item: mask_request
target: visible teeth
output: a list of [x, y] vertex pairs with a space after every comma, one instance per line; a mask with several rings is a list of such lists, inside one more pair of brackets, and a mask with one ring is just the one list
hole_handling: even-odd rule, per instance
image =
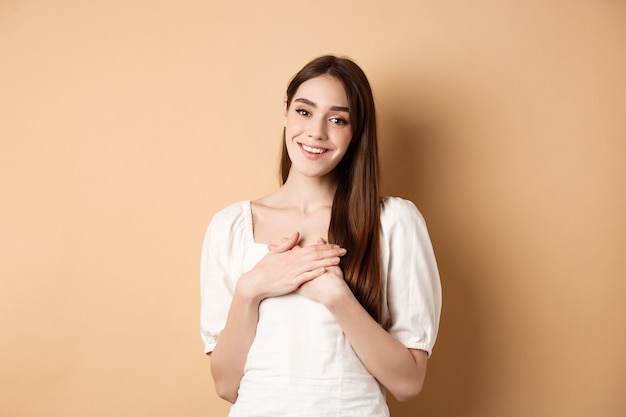
[[302, 144], [303, 149], [304, 149], [308, 152], [319, 154], [323, 153], [325, 150], [320, 148], [316, 148], [312, 147]]

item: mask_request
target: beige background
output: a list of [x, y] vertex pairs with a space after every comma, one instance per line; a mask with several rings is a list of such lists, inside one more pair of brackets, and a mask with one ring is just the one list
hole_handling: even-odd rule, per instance
[[349, 55], [362, 65], [371, 80], [379, 108], [385, 192], [414, 200], [427, 218], [441, 271], [445, 303], [440, 334], [423, 394], [402, 406], [390, 400], [394, 416], [495, 417], [626, 416], [626, 338], [623, 320], [626, 313], [626, 2], [617, 0], [561, 1], [325, 1], [307, 2], [0, 0], [0, 415], [4, 417], [131, 416], [226, 416], [228, 405], [215, 396], [199, 337], [198, 269], [201, 239], [212, 213], [236, 200], [261, 196], [276, 188], [283, 94], [288, 78], [312, 57], [329, 52]]

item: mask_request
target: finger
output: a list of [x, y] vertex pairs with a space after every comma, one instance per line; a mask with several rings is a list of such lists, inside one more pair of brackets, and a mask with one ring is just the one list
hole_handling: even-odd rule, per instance
[[[271, 251], [275, 249], [278, 245], [279, 244], [272, 243], [267, 245], [268, 249], [269, 250]], [[291, 237], [282, 237], [280, 241], [281, 243], [285, 243]], [[299, 247], [299, 245], [296, 245], [296, 247]]]
[[296, 231], [293, 235], [285, 239], [284, 241], [279, 244], [275, 245], [269, 245], [273, 247], [272, 251], [274, 252], [278, 252], [278, 253], [287, 251], [291, 249], [295, 246], [296, 246], [300, 238], [300, 234]]
[[322, 268], [317, 268], [313, 270], [309, 271], [303, 273], [298, 276], [298, 283], [299, 281], [298, 287], [305, 283], [310, 281], [321, 276], [322, 275], [327, 272], [326, 268], [320, 267]]
[[316, 259], [320, 259], [332, 257], [339, 257], [344, 256], [347, 252], [347, 250], [337, 245], [328, 244], [319, 245], [310, 249], [312, 258]]
[[326, 258], [308, 262], [302, 265], [302, 269], [303, 273], [311, 272], [323, 269], [326, 271], [327, 268], [338, 266], [340, 263], [340, 257], [329, 257]]
[[298, 274], [307, 271], [311, 271], [320, 268], [335, 266], [339, 265], [341, 261], [341, 257], [345, 255], [348, 252], [343, 248], [333, 245], [326, 245], [322, 248], [318, 247], [307, 247], [302, 250], [299, 256], [298, 266], [295, 272]]

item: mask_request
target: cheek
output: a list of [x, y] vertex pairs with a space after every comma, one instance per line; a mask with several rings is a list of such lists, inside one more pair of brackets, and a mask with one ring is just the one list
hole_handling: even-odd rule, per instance
[[287, 137], [288, 138], [292, 137], [300, 131], [302, 130], [301, 127], [298, 122], [289, 117], [285, 119], [285, 130]]
[[351, 130], [346, 132], [345, 133], [342, 138], [343, 143], [345, 148], [346, 148], [350, 145], [352, 138], [352, 132]]

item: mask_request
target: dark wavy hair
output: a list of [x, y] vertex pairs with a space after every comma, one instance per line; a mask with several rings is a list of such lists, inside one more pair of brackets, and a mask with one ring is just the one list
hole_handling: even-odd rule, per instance
[[[330, 75], [340, 80], [344, 87], [348, 100], [353, 136], [346, 153], [336, 168], [338, 183], [332, 206], [328, 235], [329, 242], [338, 244], [347, 249], [347, 253], [342, 259], [340, 265], [343, 271], [345, 280], [360, 303], [377, 322], [381, 322], [382, 298], [382, 289], [380, 261], [380, 204], [376, 115], [372, 91], [366, 75], [358, 65], [348, 58], [327, 55], [316, 58], [304, 66], [291, 80], [287, 88], [286, 104], [288, 109], [296, 92], [301, 84], [310, 79], [323, 75]], [[292, 164], [285, 143], [285, 132], [283, 131], [282, 153], [280, 167], [280, 177], [282, 185], [286, 182]]]

